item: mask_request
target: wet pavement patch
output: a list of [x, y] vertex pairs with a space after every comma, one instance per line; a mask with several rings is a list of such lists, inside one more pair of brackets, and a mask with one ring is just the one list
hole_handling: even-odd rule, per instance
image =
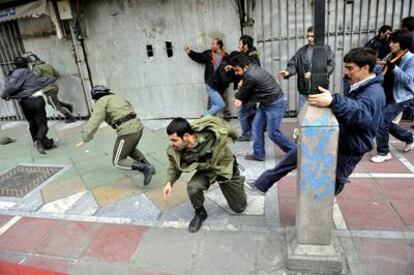
[[11, 169], [0, 175], [0, 196], [15, 197], [22, 197], [31, 191], [54, 175], [64, 168], [63, 167], [49, 166], [18, 165]]

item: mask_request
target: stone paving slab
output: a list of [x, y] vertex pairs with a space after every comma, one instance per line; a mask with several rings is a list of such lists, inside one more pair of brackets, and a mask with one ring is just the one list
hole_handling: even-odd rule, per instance
[[44, 202], [46, 203], [54, 201], [86, 190], [86, 188], [80, 176], [76, 176], [74, 177], [60, 181], [55, 181], [51, 183], [44, 187], [41, 191], [43, 198]]
[[174, 185], [173, 190], [172, 197], [166, 200], [163, 196], [163, 192], [164, 185], [160, 186], [162, 187], [152, 189], [145, 193], [145, 194], [160, 210], [164, 211], [175, 207], [189, 200], [186, 188], [187, 186], [186, 182], [182, 180], [178, 180]]
[[132, 196], [140, 194], [141, 192], [134, 182], [129, 178], [125, 178], [118, 181], [105, 185], [99, 186], [91, 190], [91, 191], [94, 196], [96, 201], [100, 207], [104, 207], [115, 202], [119, 201]]

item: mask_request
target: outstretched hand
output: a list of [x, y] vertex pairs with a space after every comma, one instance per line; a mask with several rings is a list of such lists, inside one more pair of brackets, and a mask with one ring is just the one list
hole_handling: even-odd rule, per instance
[[319, 94], [310, 94], [309, 97], [309, 104], [316, 107], [327, 107], [331, 105], [333, 99], [332, 95], [329, 90], [323, 88], [319, 86], [318, 89], [323, 93]]

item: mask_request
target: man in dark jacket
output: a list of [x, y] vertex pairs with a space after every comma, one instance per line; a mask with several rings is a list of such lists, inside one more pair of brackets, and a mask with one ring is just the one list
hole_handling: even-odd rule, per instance
[[[212, 77], [222, 62], [228, 56], [224, 50], [224, 44], [222, 40], [218, 38], [212, 39], [211, 49], [200, 52], [196, 52], [190, 49], [187, 45], [184, 49], [188, 56], [193, 60], [197, 62], [205, 65], [204, 80], [206, 84], [211, 77]], [[217, 113], [217, 109], [221, 110], [225, 107], [223, 94], [219, 97], [206, 86], [206, 90], [209, 96], [210, 103], [212, 110], [207, 111], [204, 115], [208, 114], [213, 115], [212, 112]], [[225, 110], [223, 114], [227, 117], [231, 116], [228, 110]]]
[[13, 99], [18, 99], [24, 114], [29, 124], [29, 128], [34, 144], [41, 155], [46, 153], [45, 149], [51, 149], [54, 145], [53, 139], [49, 139], [46, 135], [48, 131], [46, 111], [45, 108], [45, 101], [43, 97], [42, 89], [55, 81], [53, 78], [41, 77], [36, 77], [32, 71], [28, 67], [26, 59], [18, 56], [14, 61], [15, 69], [9, 72], [5, 78], [4, 85], [4, 90], [1, 97], [6, 100]]
[[235, 95], [235, 106], [239, 107], [243, 104], [250, 103], [259, 104], [252, 126], [253, 142], [253, 154], [246, 155], [246, 159], [250, 160], [265, 161], [264, 133], [267, 127], [269, 138], [285, 152], [287, 152], [294, 148], [294, 144], [280, 131], [279, 127], [287, 107], [287, 100], [282, 90], [272, 75], [262, 68], [254, 64], [251, 64], [248, 58], [244, 55], [240, 55], [230, 60], [236, 75], [244, 76], [239, 86], [239, 90]]
[[[401, 28], [406, 30], [410, 32], [412, 40], [410, 48], [411, 53], [414, 53], [414, 18], [413, 16], [409, 16], [409, 17], [404, 18], [401, 23]], [[410, 104], [410, 105], [404, 112], [403, 117], [413, 120], [414, 118], [414, 99]], [[414, 129], [414, 125], [410, 126]]]
[[389, 35], [392, 31], [392, 27], [388, 25], [383, 25], [379, 30], [377, 35], [366, 43], [365, 47], [373, 49], [377, 54], [378, 59], [382, 59], [384, 58], [389, 54], [390, 50], [388, 39]]
[[[242, 132], [240, 138], [239, 136], [238, 141], [251, 141], [252, 131], [252, 124], [254, 117], [256, 113], [256, 106], [254, 102], [247, 102], [240, 107], [239, 114], [239, 118]], [[249, 58], [250, 63], [255, 64], [260, 67], [260, 62], [259, 55], [257, 49], [253, 45], [254, 40], [251, 36], [247, 35], [242, 35], [239, 40], [239, 46], [238, 44], [239, 51], [245, 55]]]
[[[311, 70], [312, 58], [313, 54], [314, 38], [314, 30], [312, 26], [307, 29], [307, 38], [308, 44], [299, 49], [292, 58], [288, 62], [286, 70], [279, 71], [278, 74], [281, 78], [287, 79], [296, 74], [297, 74], [297, 88], [299, 93], [297, 109], [297, 112], [299, 112], [308, 98], [310, 88]], [[331, 49], [328, 45], [324, 45], [327, 58], [327, 69], [328, 75], [331, 75], [334, 70], [335, 66], [335, 57]]]
[[[376, 63], [376, 56], [371, 50], [364, 48], [357, 48], [351, 50], [344, 58], [344, 70], [345, 78], [349, 83], [349, 90], [342, 95], [338, 93], [332, 96], [330, 92], [320, 87], [319, 89], [322, 93], [309, 96], [309, 104], [318, 107], [329, 107], [339, 122], [339, 139], [336, 178], [336, 182], [335, 195], [338, 195], [343, 189], [353, 171], [366, 152], [370, 151], [373, 147], [373, 140], [375, 137], [382, 118], [382, 111], [385, 104], [385, 97], [381, 83], [382, 83], [382, 76], [375, 76], [373, 70]], [[296, 168], [297, 164], [297, 149], [292, 150], [273, 168], [264, 172], [254, 183], [245, 183], [246, 186], [259, 192], [264, 193], [276, 182]]]

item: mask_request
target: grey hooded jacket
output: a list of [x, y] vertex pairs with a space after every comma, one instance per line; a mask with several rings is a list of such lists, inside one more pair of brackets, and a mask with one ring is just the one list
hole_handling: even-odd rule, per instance
[[55, 81], [55, 79], [46, 77], [36, 77], [30, 69], [26, 68], [18, 68], [9, 72], [4, 79], [4, 88], [3, 92], [1, 96], [4, 99], [21, 99], [26, 98], [32, 95], [36, 92], [42, 89]]

